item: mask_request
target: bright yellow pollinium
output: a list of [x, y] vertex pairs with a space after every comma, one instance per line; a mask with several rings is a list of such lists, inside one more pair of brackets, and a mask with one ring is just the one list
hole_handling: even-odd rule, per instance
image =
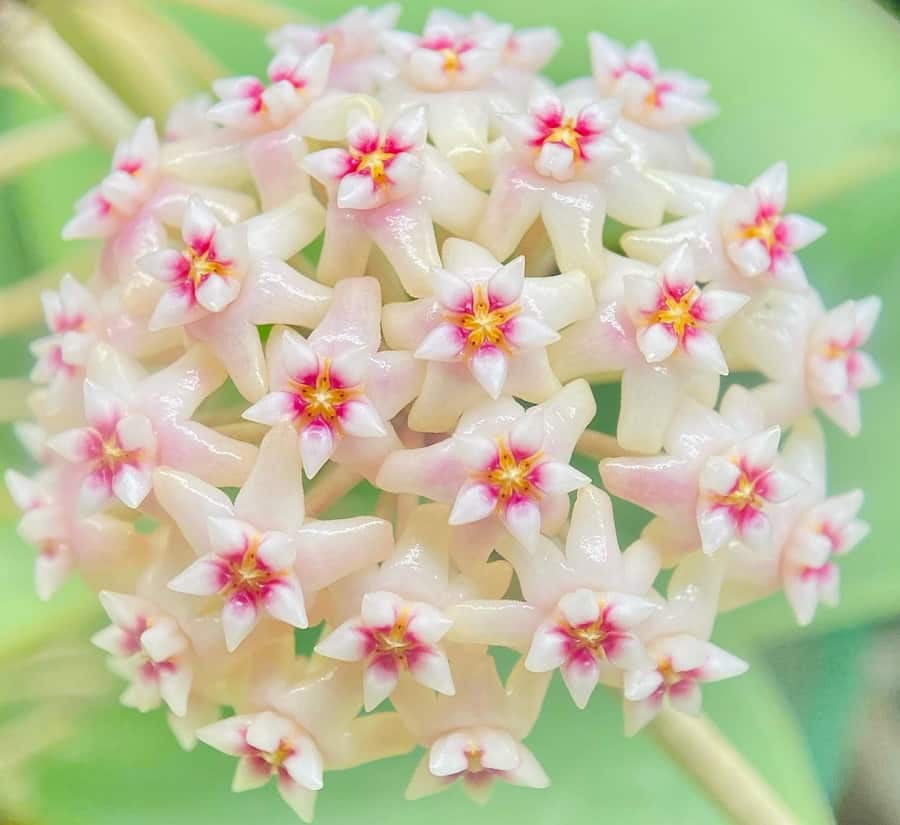
[[692, 312], [692, 308], [700, 293], [697, 287], [693, 287], [679, 300], [669, 294], [666, 298], [664, 307], [655, 311], [648, 320], [649, 324], [662, 324], [670, 326], [675, 334], [679, 339], [683, 338], [687, 329], [697, 326], [697, 321]]
[[507, 353], [511, 353], [511, 347], [503, 331], [502, 327], [521, 311], [517, 303], [491, 309], [487, 286], [477, 283], [473, 288], [473, 304], [471, 312], [447, 313], [447, 320], [467, 333], [465, 357], [470, 358], [485, 344], [492, 344]]
[[320, 418], [330, 424], [338, 424], [338, 411], [341, 406], [359, 395], [362, 391], [357, 387], [333, 387], [331, 377], [331, 359], [325, 358], [322, 362], [314, 385], [294, 381], [293, 392], [305, 402], [305, 406], [298, 420], [304, 425]]
[[351, 154], [358, 160], [357, 173], [368, 173], [374, 182], [380, 186], [389, 183], [386, 170], [386, 164], [390, 162], [396, 155], [380, 148], [368, 153], [358, 153], [351, 150]]
[[731, 492], [721, 498], [721, 503], [727, 506], [742, 510], [748, 507], [759, 509], [766, 503], [756, 490], [756, 485], [755, 481], [751, 480], [746, 473], [742, 471], [737, 484]]
[[497, 443], [498, 455], [498, 467], [483, 473], [483, 480], [497, 490], [499, 498], [504, 501], [508, 500], [516, 496], [525, 496], [534, 499], [541, 497], [541, 492], [531, 479], [532, 473], [541, 462], [543, 453], [539, 451], [518, 461], [505, 441], [499, 438]]
[[566, 118], [560, 125], [554, 128], [544, 140], [544, 142], [559, 143], [569, 147], [574, 152], [577, 157], [581, 156], [580, 136], [576, 128], [575, 118]]

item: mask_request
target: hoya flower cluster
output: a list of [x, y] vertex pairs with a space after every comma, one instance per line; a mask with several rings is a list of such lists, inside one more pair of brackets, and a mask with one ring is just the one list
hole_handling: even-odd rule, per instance
[[[716, 113], [703, 81], [660, 68], [648, 43], [627, 48], [597, 32], [588, 36], [592, 75], [556, 87], [539, 74], [559, 44], [552, 28], [517, 31], [483, 16], [433, 12], [421, 35], [395, 30], [396, 7], [354, 10], [329, 26], [287, 25], [268, 37], [274, 53], [265, 76], [221, 79], [210, 96], [179, 104], [164, 127], [145, 119], [115, 152], [110, 173], [79, 201], [63, 235], [102, 241], [99, 265], [86, 286], [68, 275], [43, 298], [49, 334], [35, 343], [33, 418], [19, 433], [41, 467], [31, 478], [10, 470], [6, 481], [22, 513], [19, 531], [37, 549], [36, 590], [46, 600], [74, 572], [96, 590], [110, 625], [93, 637], [127, 683], [121, 701], [144, 712], [164, 704], [178, 742], [190, 749], [197, 740], [236, 757], [236, 792], [274, 780], [286, 802], [307, 822], [327, 772], [423, 747], [406, 796], [433, 794], [456, 782], [480, 801], [497, 781], [542, 788], [551, 781], [523, 740], [536, 722], [549, 680], [558, 669], [575, 705], [585, 707], [598, 684], [621, 695], [629, 735], [646, 725], [663, 707], [698, 714], [703, 683], [740, 675], [747, 664], [710, 641], [717, 613], [782, 589], [802, 624], [838, 596], [838, 559], [865, 536], [859, 490], [828, 498], [819, 410], [852, 436], [860, 429], [859, 391], [878, 382], [878, 371], [863, 350], [881, 307], [875, 296], [825, 309], [796, 254], [825, 231], [817, 222], [787, 212], [787, 169], [778, 162], [745, 186], [720, 182], [689, 128]], [[618, 431], [598, 471], [605, 493], [573, 465], [573, 452], [598, 457], [586, 432], [597, 410], [590, 383], [621, 381]], [[304, 492], [349, 488], [365, 480], [379, 491], [376, 513], [332, 519], [305, 508]], [[638, 504], [654, 515], [638, 542], [619, 549], [609, 494]], [[503, 683], [487, 647], [500, 645], [521, 655]], [[758, 374], [754, 389], [719, 386], [730, 370]], [[605, 221], [626, 225], [618, 252], [604, 246]], [[318, 639], [312, 657], [295, 656], [295, 630]], [[675, 568], [664, 595], [653, 586], [662, 568]]]

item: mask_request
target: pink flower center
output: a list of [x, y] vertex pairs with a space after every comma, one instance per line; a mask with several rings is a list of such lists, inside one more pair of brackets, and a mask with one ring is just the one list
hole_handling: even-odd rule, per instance
[[505, 439], [499, 438], [497, 442], [497, 454], [492, 466], [478, 475], [477, 478], [491, 487], [497, 493], [499, 505], [505, 506], [525, 498], [536, 500], [541, 498], [543, 493], [538, 483], [540, 467], [545, 461], [541, 450], [529, 455], [519, 454], [512, 450]]
[[372, 666], [394, 670], [398, 667], [414, 667], [416, 659], [428, 651], [427, 645], [423, 644], [408, 627], [412, 617], [409, 611], [404, 608], [398, 612], [393, 624], [375, 627], [364, 627], [360, 629], [365, 638], [367, 654], [370, 658]]
[[742, 224], [740, 228], [740, 236], [748, 240], [759, 240], [765, 245], [771, 256], [776, 257], [787, 250], [787, 227], [781, 220], [781, 215], [773, 205], [761, 205], [752, 224]]
[[740, 464], [740, 474], [727, 494], [716, 496], [715, 506], [727, 508], [738, 524], [751, 519], [765, 507], [767, 501], [768, 485], [768, 470], [749, 468], [743, 459]]
[[302, 429], [314, 423], [323, 424], [332, 428], [340, 428], [340, 420], [343, 408], [349, 402], [361, 396], [363, 391], [361, 386], [345, 386], [331, 371], [331, 359], [325, 358], [320, 361], [319, 371], [303, 377], [292, 379], [291, 391], [295, 399], [295, 427]]
[[561, 108], [554, 108], [550, 112], [540, 113], [535, 113], [533, 117], [537, 136], [530, 141], [531, 145], [538, 149], [546, 143], [556, 143], [570, 148], [573, 152], [576, 160], [583, 160], [587, 158], [586, 145], [601, 132], [591, 124], [587, 118], [580, 116], [574, 116], [566, 117]]
[[419, 47], [440, 53], [443, 58], [443, 71], [447, 73], [454, 73], [464, 68], [461, 55], [475, 47], [474, 42], [467, 40], [457, 41], [450, 36], [441, 34], [425, 37], [419, 43]]
[[666, 326], [681, 342], [697, 325], [699, 320], [695, 305], [701, 293], [695, 285], [686, 290], [665, 289], [659, 300], [656, 310], [649, 314], [647, 321], [648, 325], [659, 324]]
[[507, 339], [508, 324], [521, 310], [517, 303], [503, 305], [491, 298], [484, 283], [473, 285], [471, 299], [461, 311], [445, 313], [445, 319], [461, 330], [466, 337], [465, 347], [463, 357], [467, 360], [471, 358], [485, 345], [492, 345], [511, 355], [512, 347]]
[[610, 609], [609, 605], [601, 605], [600, 615], [594, 620], [572, 625], [563, 617], [559, 619], [556, 630], [563, 638], [564, 648], [568, 663], [574, 663], [594, 661], [605, 658], [617, 641], [629, 635], [620, 631], [609, 617]]
[[267, 587], [284, 576], [284, 571], [276, 571], [271, 569], [258, 558], [258, 551], [261, 537], [255, 536], [247, 542], [245, 549], [228, 555], [222, 569], [223, 584], [219, 594], [228, 598], [237, 592], [252, 599], [255, 603], [264, 593]]

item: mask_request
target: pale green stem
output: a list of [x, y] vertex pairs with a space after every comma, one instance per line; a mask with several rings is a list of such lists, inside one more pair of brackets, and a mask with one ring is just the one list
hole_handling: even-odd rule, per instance
[[291, 9], [274, 4], [252, 0], [169, 0], [169, 2], [202, 10], [219, 16], [228, 17], [261, 28], [273, 29], [290, 22], [299, 22], [310, 19]]
[[0, 6], [0, 55], [48, 99], [57, 102], [91, 133], [105, 144], [111, 146], [134, 129], [135, 117], [121, 101], [51, 27], [46, 21], [16, 0], [4, 0]]
[[738, 825], [801, 825], [756, 770], [724, 737], [715, 725], [706, 717], [694, 717], [664, 708], [649, 729], [673, 760], [685, 770], [720, 808]]
[[87, 137], [83, 128], [69, 116], [63, 115], [57, 117], [26, 124], [0, 135], [0, 183], [23, 173], [36, 164], [81, 147], [86, 143]]
[[316, 480], [305, 496], [305, 511], [307, 517], [315, 518], [335, 504], [345, 495], [362, 481], [362, 477], [358, 474], [337, 465], [333, 465], [319, 472]]

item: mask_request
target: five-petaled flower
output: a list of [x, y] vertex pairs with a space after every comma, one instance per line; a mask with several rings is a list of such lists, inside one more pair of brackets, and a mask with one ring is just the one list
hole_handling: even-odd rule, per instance
[[113, 156], [112, 169], [99, 185], [85, 194], [76, 204], [76, 213], [63, 228], [63, 237], [67, 239], [94, 238], [105, 238], [115, 234], [144, 204], [155, 191], [159, 178], [159, 157], [160, 147], [153, 118], [143, 118], [131, 136], [120, 141]]
[[441, 693], [452, 695], [455, 691], [446, 654], [436, 645], [447, 632], [451, 623], [437, 608], [425, 603], [408, 601], [394, 593], [379, 591], [366, 594], [363, 598], [359, 617], [346, 621], [316, 646], [316, 653], [340, 660], [364, 662], [364, 693], [366, 710], [371, 711], [390, 695], [397, 684], [401, 672], [407, 671], [418, 682]]
[[121, 697], [122, 703], [144, 712], [154, 709], [163, 701], [176, 716], [185, 716], [193, 678], [191, 645], [175, 619], [144, 599], [126, 594], [101, 591], [100, 601], [112, 624], [91, 637], [94, 644], [112, 656], [111, 666], [115, 672], [129, 680], [130, 684]]
[[379, 352], [380, 295], [377, 282], [372, 278], [343, 280], [336, 286], [333, 301], [327, 315], [307, 340], [289, 328], [275, 328], [267, 344], [270, 392], [243, 413], [244, 418], [269, 426], [287, 421], [295, 428], [306, 475], [312, 478], [329, 458], [358, 467], [364, 474], [374, 474], [387, 452], [400, 446], [389, 422], [414, 396], [420, 379], [418, 366], [409, 353]]
[[453, 504], [449, 524], [468, 524], [497, 516], [513, 536], [532, 549], [542, 531], [552, 531], [561, 513], [568, 510], [568, 493], [589, 483], [589, 478], [568, 464], [576, 440], [594, 414], [595, 404], [586, 383], [577, 381], [566, 386], [547, 401], [526, 411], [510, 399], [501, 399], [474, 408], [464, 415], [452, 436], [428, 447], [398, 451], [387, 457], [376, 480], [379, 487], [388, 491], [424, 495], [434, 500]]
[[697, 368], [726, 375], [729, 368], [716, 338], [717, 329], [750, 300], [746, 295], [712, 288], [702, 289], [695, 283], [695, 270], [690, 250], [685, 244], [660, 264], [656, 279], [637, 274], [624, 277], [624, 302], [635, 326], [637, 344], [648, 363], [653, 364], [664, 361], [676, 353], [690, 360]]
[[575, 108], [567, 106], [557, 95], [546, 93], [530, 101], [528, 115], [506, 115], [502, 122], [504, 133], [515, 151], [532, 162], [536, 171], [541, 175], [561, 181], [598, 173], [611, 163], [623, 157], [624, 149], [610, 136], [610, 130], [619, 114], [619, 105], [613, 101], [594, 102]]
[[200, 198], [191, 197], [188, 202], [182, 225], [182, 238], [185, 245], [182, 250], [163, 249], [140, 258], [140, 267], [150, 275], [169, 285], [160, 298], [149, 321], [151, 330], [184, 325], [204, 317], [208, 314], [220, 312], [235, 300], [241, 288], [241, 279], [247, 267], [249, 253], [245, 235], [241, 227], [223, 227]]
[[417, 189], [423, 166], [420, 154], [426, 140], [426, 120], [424, 107], [414, 107], [402, 113], [382, 132], [370, 118], [360, 115], [347, 133], [347, 149], [331, 148], [310, 154], [303, 161], [304, 168], [331, 191], [337, 206], [342, 209], [373, 209], [390, 201], [413, 194]]
[[302, 113], [326, 89], [334, 47], [329, 42], [307, 55], [302, 55], [290, 46], [282, 47], [268, 65], [268, 86], [254, 76], [241, 76], [214, 81], [213, 88], [220, 100], [208, 110], [208, 118], [221, 125], [254, 134], [280, 128]]
[[666, 129], [677, 126], [693, 125], [712, 117], [718, 108], [706, 98], [708, 83], [680, 72], [659, 70], [655, 54], [648, 43], [642, 40], [629, 49], [614, 40], [596, 32], [590, 34], [589, 41], [594, 79], [603, 96], [614, 96], [622, 102], [623, 113], [627, 118], [655, 129]]

